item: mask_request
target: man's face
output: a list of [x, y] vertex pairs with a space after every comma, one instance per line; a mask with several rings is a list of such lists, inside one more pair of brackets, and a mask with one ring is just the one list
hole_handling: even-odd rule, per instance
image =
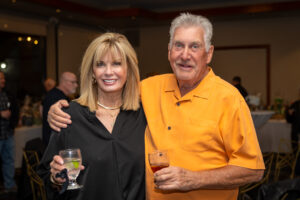
[[66, 87], [68, 91], [69, 94], [73, 94], [75, 93], [78, 86], [77, 79], [75, 75], [68, 75], [66, 79], [65, 78], [66, 83]]
[[0, 73], [0, 89], [3, 89], [5, 86], [5, 81], [6, 83], [5, 78], [5, 77], [3, 73], [1, 71]]
[[199, 83], [206, 74], [207, 70], [207, 65], [211, 60], [213, 52], [213, 47], [212, 45], [207, 53], [205, 49], [204, 36], [203, 28], [192, 26], [190, 27], [180, 27], [175, 30], [173, 38], [173, 42], [171, 48], [168, 53], [168, 58], [173, 71], [178, 81], [180, 87], [183, 86], [193, 87]]

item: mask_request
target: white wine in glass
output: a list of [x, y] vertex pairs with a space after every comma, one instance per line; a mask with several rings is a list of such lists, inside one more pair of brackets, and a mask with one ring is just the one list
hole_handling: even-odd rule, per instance
[[76, 179], [80, 172], [80, 167], [82, 163], [82, 159], [80, 149], [65, 149], [67, 150], [63, 150], [59, 151], [59, 155], [63, 158], [64, 162], [64, 166], [65, 166], [68, 172], [69, 184], [67, 189], [69, 190], [78, 189], [82, 187], [82, 186], [77, 184]]

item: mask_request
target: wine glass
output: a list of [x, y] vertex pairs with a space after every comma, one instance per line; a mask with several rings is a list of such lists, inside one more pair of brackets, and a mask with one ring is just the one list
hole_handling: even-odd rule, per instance
[[80, 172], [80, 167], [82, 163], [82, 159], [80, 149], [65, 149], [67, 150], [63, 150], [59, 151], [59, 155], [63, 158], [64, 162], [64, 166], [66, 167], [68, 175], [69, 180], [69, 184], [67, 190], [79, 189], [83, 186], [77, 184], [76, 179]]
[[169, 160], [168, 155], [166, 150], [156, 150], [148, 154], [149, 163], [151, 168], [153, 172], [154, 173], [159, 170], [161, 169], [169, 166]]

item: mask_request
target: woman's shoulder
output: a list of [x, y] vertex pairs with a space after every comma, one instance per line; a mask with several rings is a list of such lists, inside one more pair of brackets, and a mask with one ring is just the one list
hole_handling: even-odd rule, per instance
[[76, 115], [74, 116], [81, 114], [85, 115], [91, 113], [88, 108], [88, 107], [80, 105], [79, 103], [75, 101], [71, 101], [69, 104], [69, 106], [67, 107], [62, 108], [63, 111], [71, 115]]

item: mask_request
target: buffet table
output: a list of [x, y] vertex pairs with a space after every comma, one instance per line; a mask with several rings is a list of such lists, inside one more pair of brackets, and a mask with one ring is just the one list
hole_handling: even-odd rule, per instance
[[41, 138], [42, 138], [42, 125], [35, 125], [33, 126], [29, 126], [19, 127], [15, 129], [15, 135], [14, 133], [15, 143], [15, 168], [21, 168], [22, 164], [23, 153], [23, 149], [25, 146], [26, 142], [33, 139], [38, 137]]
[[261, 127], [257, 129], [256, 129], [258, 140], [259, 141], [262, 152], [291, 152], [291, 124], [287, 123], [284, 119], [280, 120], [270, 119]]

